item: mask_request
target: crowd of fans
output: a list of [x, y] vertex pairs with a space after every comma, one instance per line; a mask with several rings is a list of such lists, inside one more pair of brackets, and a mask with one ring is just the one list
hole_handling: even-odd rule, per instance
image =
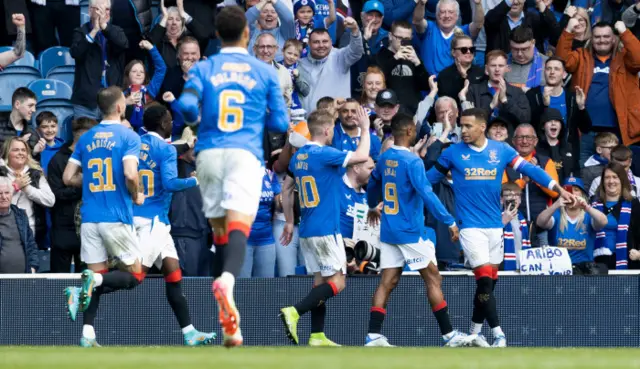
[[[414, 116], [419, 134], [414, 151], [430, 169], [444, 149], [460, 141], [459, 112], [472, 107], [485, 109], [489, 120], [486, 130], [487, 137], [513, 146], [521, 156], [587, 200], [570, 208], [555, 193], [508, 169], [503, 176], [505, 270], [517, 270], [519, 250], [547, 245], [567, 247], [576, 273], [598, 273], [621, 268], [621, 259], [627, 260], [629, 268], [640, 268], [640, 168], [634, 162], [640, 140], [640, 4], [626, 0], [587, 1], [543, 0], [349, 0], [181, 0], [90, 0], [82, 23], [79, 0], [6, 0], [0, 10], [5, 29], [0, 40], [14, 49], [0, 54], [1, 69], [23, 57], [26, 49], [36, 55], [53, 45], [67, 46], [74, 61], [72, 141], [62, 141], [58, 116], [48, 111], [36, 113], [37, 95], [24, 86], [14, 91], [10, 112], [0, 113], [0, 273], [38, 272], [43, 251], [50, 250], [50, 272], [64, 273], [79, 269], [80, 242], [76, 231], [81, 189], [64, 186], [61, 175], [78, 138], [101, 119], [95, 98], [100, 88], [121, 85], [128, 102], [125, 124], [143, 135], [142, 119], [145, 106], [161, 103], [171, 108], [173, 116], [173, 143], [179, 151], [178, 176], [187, 178], [195, 171], [194, 130], [186, 127], [175, 105], [192, 65], [217, 51], [213, 21], [217, 6], [244, 6], [250, 26], [249, 52], [275, 69], [292, 118], [292, 128], [286, 136], [265, 132], [265, 171], [261, 204], [251, 235], [242, 277], [284, 276], [303, 272], [297, 234], [299, 205], [296, 186], [287, 174], [286, 163], [304, 139], [304, 116], [320, 108], [336, 116], [333, 146], [343, 150], [355, 150], [360, 135], [355, 110], [361, 104], [370, 116], [372, 133], [370, 161], [347, 169], [344, 177], [341, 230], [348, 250], [361, 241], [352, 237], [356, 203], [365, 203], [364, 190], [375, 161], [392, 143], [389, 124], [399, 111]], [[216, 256], [209, 251], [212, 233], [201, 211], [202, 201], [198, 188], [174, 194], [170, 214], [172, 232], [185, 276], [204, 276], [214, 274]], [[447, 227], [426, 214], [426, 226], [435, 229], [437, 257], [441, 270], [464, 268], [460, 245], [449, 240]], [[455, 216], [454, 184], [450, 176], [432, 187], [447, 209]], [[350, 271], [375, 271], [375, 265], [366, 267], [359, 256], [350, 258]]]

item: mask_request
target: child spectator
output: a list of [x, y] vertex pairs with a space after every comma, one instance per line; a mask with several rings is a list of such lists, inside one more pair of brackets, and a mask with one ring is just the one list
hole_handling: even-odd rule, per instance
[[40, 137], [45, 140], [45, 147], [40, 156], [40, 164], [46, 176], [49, 162], [53, 156], [57, 153], [64, 143], [63, 139], [57, 137], [59, 127], [58, 126], [58, 119], [56, 115], [49, 111], [44, 111], [37, 114], [36, 121], [37, 131]]
[[594, 249], [596, 234], [608, 224], [607, 216], [589, 205], [587, 201], [587, 196], [584, 185], [581, 179], [569, 176], [565, 181], [564, 187], [578, 197], [578, 202], [573, 206], [569, 206], [564, 199], [560, 198], [550, 207], [543, 211], [537, 218], [537, 226], [549, 230], [548, 238], [551, 245], [567, 248], [575, 271], [581, 274], [592, 274], [598, 270], [594, 265]]
[[[627, 173], [631, 188], [631, 196], [634, 198], [640, 198], [640, 178], [635, 176], [631, 170], [633, 153], [629, 147], [623, 145], [619, 145], [610, 150], [610, 161], [619, 165], [622, 166]], [[601, 183], [601, 177], [596, 177], [593, 181], [589, 190], [589, 196], [594, 196], [596, 193]]]
[[619, 141], [615, 134], [608, 132], [600, 132], [595, 137], [596, 154], [592, 155], [585, 163], [582, 172], [582, 177], [585, 187], [590, 189], [595, 178], [600, 177], [605, 166], [611, 159], [611, 150], [618, 145]]
[[144, 40], [140, 42], [139, 47], [148, 51], [151, 55], [153, 61], [154, 69], [153, 78], [149, 81], [148, 74], [143, 62], [139, 60], [134, 60], [128, 63], [124, 71], [123, 88], [127, 104], [127, 112], [126, 116], [135, 131], [141, 133], [146, 133], [142, 127], [144, 110], [144, 106], [155, 99], [163, 83], [166, 71], [166, 66], [160, 53], [156, 47], [148, 41]]
[[502, 185], [501, 196], [501, 203], [503, 206], [502, 220], [504, 227], [503, 233], [504, 237], [504, 258], [503, 267], [505, 271], [514, 271], [519, 269], [519, 263], [518, 256], [521, 250], [525, 250], [531, 248], [531, 242], [529, 236], [529, 228], [526, 220], [522, 213], [518, 210], [520, 205], [522, 189], [518, 184], [511, 182], [507, 182]]
[[[302, 43], [301, 57], [307, 57], [308, 51], [309, 35], [314, 28], [324, 28], [329, 29], [336, 19], [336, 13], [334, 0], [327, 0], [329, 7], [329, 14], [326, 18], [321, 15], [316, 15], [316, 4], [314, 0], [298, 0], [293, 5], [293, 10], [295, 18], [295, 33], [296, 39]], [[331, 35], [333, 43], [336, 43], [335, 33]]]
[[280, 63], [289, 71], [292, 81], [294, 87], [291, 98], [292, 100], [292, 104], [291, 108], [292, 116], [304, 116], [305, 112], [302, 108], [299, 96], [300, 95], [304, 97], [308, 95], [310, 87], [306, 80], [300, 75], [298, 68], [298, 61], [303, 50], [303, 44], [299, 41], [295, 39], [290, 39], [285, 42], [283, 49], [283, 59]]

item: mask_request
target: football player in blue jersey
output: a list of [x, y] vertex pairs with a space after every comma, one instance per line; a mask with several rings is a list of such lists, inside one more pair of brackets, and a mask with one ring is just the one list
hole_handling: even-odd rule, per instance
[[[433, 192], [425, 174], [423, 160], [409, 149], [416, 142], [416, 126], [412, 116], [400, 113], [394, 116], [391, 122], [394, 145], [384, 152], [371, 175], [367, 189], [367, 198], [370, 210], [368, 216], [370, 223], [380, 223], [380, 266], [382, 273], [379, 285], [374, 295], [370, 312], [369, 329], [365, 346], [391, 347], [386, 337], [381, 334], [382, 324], [386, 314], [386, 307], [389, 296], [396, 287], [405, 264], [413, 271], [417, 271], [424, 280], [430, 305], [439, 326], [445, 345], [452, 347], [466, 346], [476, 338], [452, 329], [447, 305], [441, 287], [441, 277], [438, 270], [434, 244], [428, 237], [424, 221], [424, 210], [425, 206], [439, 221], [449, 226], [452, 242], [457, 242], [459, 234], [458, 228], [454, 219]], [[382, 216], [378, 206], [381, 193], [383, 201]]]
[[211, 343], [215, 337], [215, 333], [203, 333], [196, 330], [191, 323], [187, 301], [180, 286], [182, 277], [178, 255], [170, 231], [170, 224], [168, 216], [173, 192], [182, 191], [198, 185], [197, 179], [193, 177], [182, 179], [177, 175], [177, 153], [175, 147], [165, 141], [172, 134], [172, 116], [165, 106], [154, 103], [145, 109], [143, 117], [144, 130], [149, 133], [142, 135], [139, 165], [139, 180], [145, 199], [144, 205], [134, 207], [134, 221], [140, 245], [143, 251], [142, 260], [142, 270], [145, 275], [154, 264], [164, 274], [166, 296], [183, 333], [185, 345], [194, 346]]
[[482, 347], [490, 346], [480, 333], [485, 318], [494, 334], [493, 347], [506, 347], [506, 337], [500, 326], [493, 292], [498, 278], [498, 268], [504, 257], [503, 240], [503, 229], [500, 198], [502, 177], [506, 167], [511, 167], [537, 183], [556, 192], [569, 203], [574, 205], [578, 200], [574, 195], [566, 191], [542, 169], [527, 162], [510, 146], [505, 143], [487, 139], [485, 135], [487, 120], [486, 112], [482, 109], [474, 108], [463, 111], [460, 119], [461, 133], [463, 142], [453, 145], [443, 152], [435, 165], [428, 171], [427, 176], [431, 184], [438, 183], [450, 170], [455, 184], [454, 190], [456, 201], [456, 221], [460, 228], [460, 241], [467, 264], [473, 269], [477, 286], [473, 304], [471, 335], [478, 335], [472, 344]]
[[197, 158], [197, 173], [203, 200], [203, 211], [214, 231], [214, 243], [224, 248], [223, 274], [214, 281], [212, 288], [218, 304], [220, 322], [223, 328], [223, 342], [225, 346], [237, 346], [242, 344], [242, 335], [239, 327], [240, 317], [233, 298], [233, 289], [236, 277], [240, 272], [244, 260], [248, 236], [259, 206], [264, 168], [263, 136], [265, 125], [272, 132], [285, 133], [289, 124], [288, 110], [285, 104], [276, 72], [274, 68], [248, 54], [249, 29], [244, 11], [235, 5], [221, 9], [216, 18], [216, 33], [222, 44], [220, 53], [192, 67], [178, 104], [187, 124], [199, 123], [197, 143], [195, 147]]
[[325, 111], [315, 111], [310, 114], [307, 121], [311, 139], [295, 153], [289, 164], [289, 170], [296, 183], [300, 200], [301, 216], [299, 231], [300, 246], [305, 260], [307, 271], [314, 274], [314, 286], [306, 297], [293, 306], [283, 308], [280, 315], [288, 336], [294, 344], [298, 344], [297, 325], [300, 315], [312, 311], [312, 333], [308, 344], [314, 346], [338, 346], [324, 335], [325, 301], [341, 292], [345, 288], [346, 257], [343, 240], [340, 231], [340, 201], [342, 179], [346, 166], [366, 162], [369, 158], [370, 142], [369, 119], [362, 107], [358, 105], [357, 112], [361, 135], [356, 151], [341, 151], [329, 146], [334, 136], [335, 118]]
[[[80, 346], [98, 346], [93, 326], [101, 294], [123, 289], [132, 289], [144, 279], [141, 268], [141, 252], [133, 225], [133, 204], [142, 205], [144, 201], [144, 195], [138, 191], [138, 161], [140, 150], [140, 139], [137, 134], [121, 125], [126, 109], [125, 96], [119, 87], [110, 87], [99, 91], [97, 99], [103, 118], [102, 122], [85, 133], [78, 141], [63, 174], [63, 183], [68, 186], [82, 187], [82, 204], [81, 208], [82, 222], [80, 234], [81, 242], [81, 258], [89, 268], [82, 272], [82, 288], [68, 287], [65, 291], [70, 319], [75, 320], [78, 310], [83, 312], [83, 335]], [[124, 270], [108, 272], [107, 262], [110, 257], [118, 261]]]
[[[358, 203], [366, 205], [366, 192], [365, 188], [369, 180], [371, 173], [375, 166], [373, 159], [369, 158], [366, 162], [351, 166], [347, 170], [342, 179], [343, 181], [341, 188], [340, 205], [340, 216], [341, 234], [346, 243], [353, 238], [354, 220], [356, 213], [355, 205]], [[352, 240], [352, 246], [358, 240]]]

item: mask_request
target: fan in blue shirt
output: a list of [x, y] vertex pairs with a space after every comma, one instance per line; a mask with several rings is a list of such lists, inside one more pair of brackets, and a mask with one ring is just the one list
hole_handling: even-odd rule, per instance
[[[366, 204], [366, 190], [364, 188], [369, 180], [371, 173], [374, 168], [374, 163], [371, 158], [365, 162], [354, 166], [350, 166], [345, 174], [342, 178], [342, 188], [340, 200], [340, 228], [341, 234], [344, 239], [353, 239], [354, 220], [356, 215], [355, 203]], [[359, 240], [352, 240], [356, 242]]]
[[324, 334], [324, 302], [344, 289], [345, 285], [346, 259], [344, 246], [340, 232], [340, 204], [342, 177], [347, 166], [365, 162], [369, 159], [369, 150], [370, 142], [369, 131], [370, 121], [363, 108], [358, 105], [357, 118], [362, 133], [359, 144], [355, 152], [343, 152], [329, 146], [334, 136], [334, 116], [323, 110], [316, 110], [309, 115], [307, 122], [311, 139], [293, 155], [289, 164], [289, 168], [298, 190], [301, 213], [299, 232], [300, 245], [305, 259], [307, 270], [314, 273], [314, 287], [307, 296], [295, 305], [281, 309], [281, 317], [288, 336], [294, 343], [298, 344], [297, 325], [300, 315], [310, 311], [321, 316], [312, 319], [312, 333], [309, 344], [314, 345], [335, 346]]
[[372, 174], [368, 186], [369, 222], [377, 223], [380, 218], [380, 211], [377, 206], [382, 191], [383, 207], [381, 219], [381, 247], [380, 266], [382, 270], [381, 282], [375, 293], [370, 313], [369, 332], [366, 338], [366, 346], [390, 346], [386, 337], [381, 335], [381, 327], [386, 314], [386, 304], [390, 294], [395, 287], [405, 264], [419, 272], [427, 287], [428, 299], [446, 345], [455, 347], [467, 345], [475, 338], [453, 330], [440, 284], [441, 279], [437, 266], [434, 243], [426, 237], [426, 229], [424, 225], [424, 206], [440, 221], [448, 225], [453, 242], [457, 241], [458, 229], [453, 218], [433, 192], [425, 174], [424, 165], [420, 157], [410, 151], [409, 147], [415, 143], [417, 133], [413, 117], [399, 112], [390, 122], [395, 145], [383, 153]]
[[152, 104], [145, 109], [143, 116], [144, 128], [148, 133], [141, 136], [141, 147], [138, 173], [142, 190], [145, 196], [145, 203], [134, 207], [134, 222], [141, 245], [146, 251], [143, 256], [143, 273], [147, 273], [151, 266], [156, 265], [164, 275], [167, 299], [181, 328], [186, 345], [193, 346], [211, 343], [215, 337], [216, 333], [202, 333], [196, 330], [191, 323], [187, 301], [182, 292], [181, 285], [182, 276], [177, 252], [171, 235], [168, 215], [171, 203], [172, 193], [195, 187], [198, 183], [195, 177], [183, 179], [178, 178], [176, 149], [164, 140], [172, 135], [172, 116], [165, 106], [158, 104]]
[[[477, 286], [474, 302], [472, 334], [479, 334], [486, 317], [495, 338], [493, 346], [498, 347], [506, 347], [506, 339], [500, 327], [493, 290], [498, 277], [498, 266], [504, 258], [502, 244], [502, 227], [500, 198], [502, 176], [508, 165], [529, 177], [533, 181], [551, 189], [571, 203], [575, 202], [576, 198], [557, 184], [544, 170], [527, 162], [511, 147], [504, 143], [487, 139], [485, 135], [487, 120], [486, 112], [479, 108], [464, 110], [460, 119], [462, 142], [451, 146], [443, 152], [435, 165], [427, 173], [430, 183], [438, 183], [450, 170], [455, 184], [456, 208], [457, 222], [461, 229], [461, 245], [468, 263], [473, 267]], [[473, 345], [485, 347], [489, 344], [479, 335]]]
[[[360, 139], [361, 131], [358, 125], [356, 114], [357, 108], [360, 104], [357, 100], [350, 98], [349, 97], [340, 109], [339, 114], [340, 119], [338, 124], [335, 125], [332, 146], [338, 150], [347, 151], [354, 151], [357, 149]], [[382, 144], [377, 135], [370, 135], [370, 155], [373, 160], [377, 161], [380, 154]]]

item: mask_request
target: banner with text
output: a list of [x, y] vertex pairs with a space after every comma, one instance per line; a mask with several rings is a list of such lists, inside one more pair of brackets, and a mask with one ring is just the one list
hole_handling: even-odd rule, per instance
[[567, 249], [558, 247], [546, 246], [547, 247], [534, 248], [520, 251], [519, 257], [520, 265], [520, 273], [527, 275], [572, 275], [572, 263]]

